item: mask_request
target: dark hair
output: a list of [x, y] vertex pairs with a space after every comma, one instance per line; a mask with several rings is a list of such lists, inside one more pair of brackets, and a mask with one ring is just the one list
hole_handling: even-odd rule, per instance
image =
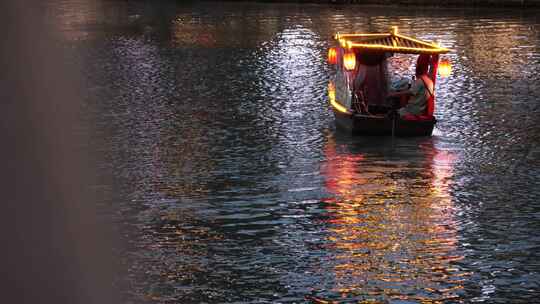
[[418, 76], [425, 74], [428, 72], [429, 64], [429, 54], [428, 56], [422, 55], [420, 55], [417, 62], [416, 66], [415, 75]]
[[420, 76], [424, 74], [427, 74], [428, 70], [428, 66], [426, 65], [417, 65], [416, 68], [415, 74], [416, 76]]

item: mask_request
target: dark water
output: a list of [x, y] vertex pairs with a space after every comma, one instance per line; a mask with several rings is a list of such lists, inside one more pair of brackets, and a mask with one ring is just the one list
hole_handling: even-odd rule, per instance
[[[79, 63], [85, 83], [85, 114], [90, 118], [92, 145], [101, 159], [98, 167], [104, 183], [96, 185], [126, 237], [126, 249], [120, 254], [127, 270], [118, 283], [123, 289], [126, 301], [166, 303], [292, 303], [332, 301], [340, 302], [421, 303], [443, 302], [532, 303], [540, 296], [540, 67], [540, 11], [506, 11], [369, 7], [359, 6], [341, 7], [289, 4], [256, 4], [167, 1], [52, 1], [46, 13], [58, 28], [73, 61]], [[401, 32], [436, 41], [452, 49], [453, 75], [438, 82], [437, 127], [432, 138], [397, 139], [393, 147], [391, 139], [352, 137], [337, 132], [327, 101], [327, 85], [332, 72], [324, 60], [335, 31], [384, 31], [397, 24]]]

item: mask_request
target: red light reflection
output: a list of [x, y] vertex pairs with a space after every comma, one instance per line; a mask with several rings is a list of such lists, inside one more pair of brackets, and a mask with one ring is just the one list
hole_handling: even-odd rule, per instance
[[326, 209], [332, 217], [329, 221], [330, 240], [335, 244], [329, 248], [334, 252], [335, 292], [345, 296], [358, 296], [364, 299], [383, 301], [393, 300], [442, 301], [458, 297], [462, 286], [463, 276], [469, 275], [458, 268], [454, 262], [462, 258], [457, 249], [457, 223], [454, 217], [456, 210], [449, 192], [449, 186], [452, 180], [452, 170], [456, 157], [452, 152], [436, 148], [432, 139], [427, 140], [414, 147], [414, 154], [400, 159], [350, 152], [352, 143], [338, 145], [335, 138], [329, 137], [325, 149], [327, 162], [323, 169], [326, 180], [326, 188], [334, 197], [327, 200]]

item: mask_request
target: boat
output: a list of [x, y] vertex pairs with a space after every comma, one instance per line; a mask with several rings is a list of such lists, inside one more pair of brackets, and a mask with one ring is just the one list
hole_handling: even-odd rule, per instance
[[334, 66], [336, 70], [335, 77], [330, 81], [328, 89], [329, 102], [334, 113], [337, 127], [359, 135], [431, 136], [434, 127], [437, 121], [434, 116], [435, 102], [435, 92], [431, 92], [425, 108], [425, 112], [420, 115], [397, 115], [397, 108], [406, 105], [407, 98], [388, 98], [389, 87], [399, 84], [406, 89], [413, 82], [406, 79], [399, 79], [391, 82], [388, 72], [388, 62], [395, 56], [407, 57], [414, 61], [410, 56], [417, 56], [416, 65], [421, 64], [428, 65], [428, 75], [433, 83], [433, 91], [438, 76], [449, 76], [451, 69], [450, 61], [439, 55], [448, 53], [449, 49], [442, 47], [434, 42], [426, 41], [400, 34], [397, 27], [392, 27], [389, 33], [338, 33], [333, 35], [338, 45], [329, 49], [328, 54], [328, 62]]

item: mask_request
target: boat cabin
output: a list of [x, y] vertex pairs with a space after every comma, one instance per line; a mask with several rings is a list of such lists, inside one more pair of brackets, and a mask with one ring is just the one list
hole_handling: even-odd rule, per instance
[[[439, 55], [450, 51], [434, 43], [399, 34], [397, 27], [393, 27], [389, 33], [356, 34], [336, 34], [334, 38], [337, 42], [338, 46], [330, 48], [328, 55], [328, 62], [336, 67], [336, 74], [334, 80], [329, 83], [329, 95], [330, 103], [335, 114], [337, 125], [358, 134], [371, 135], [422, 136], [431, 135], [436, 120], [433, 115], [435, 107], [435, 94], [434, 90], [438, 72], [445, 75], [450, 72], [449, 60], [440, 60]], [[410, 100], [408, 91], [415, 79], [403, 79], [396, 75], [392, 75], [389, 70], [389, 60], [400, 54], [415, 56], [414, 61], [417, 67], [422, 68], [429, 79], [421, 77], [424, 87], [425, 98], [415, 113], [410, 114], [400, 108], [407, 109]], [[404, 91], [407, 94], [390, 94]]]

